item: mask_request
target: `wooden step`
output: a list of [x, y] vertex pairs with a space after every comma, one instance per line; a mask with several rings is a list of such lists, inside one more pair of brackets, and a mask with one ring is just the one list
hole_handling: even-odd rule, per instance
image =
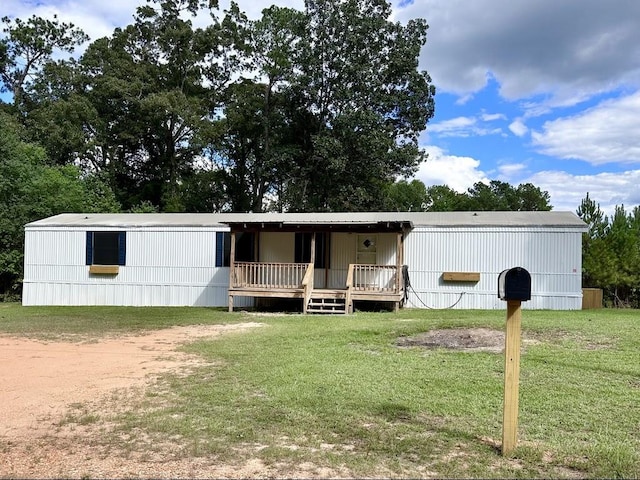
[[314, 291], [309, 302], [307, 310], [308, 313], [338, 314], [346, 314], [346, 304], [345, 297], [337, 298], [334, 296], [323, 295], [317, 296]]
[[346, 290], [342, 289], [314, 289], [311, 295], [312, 299], [323, 299], [321, 298], [330, 299], [346, 299]]

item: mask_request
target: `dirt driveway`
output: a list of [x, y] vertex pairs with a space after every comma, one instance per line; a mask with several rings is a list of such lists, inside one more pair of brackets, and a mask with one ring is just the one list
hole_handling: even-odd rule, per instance
[[119, 391], [120, 402], [124, 391], [136, 396], [161, 373], [184, 369], [202, 362], [200, 358], [175, 351], [180, 344], [204, 337], [214, 337], [228, 332], [257, 327], [259, 322], [232, 325], [175, 327], [142, 335], [111, 338], [92, 343], [46, 342], [4, 336], [0, 337], [0, 477], [41, 478], [122, 477], [190, 478], [251, 477], [266, 476], [270, 474], [258, 460], [235, 466], [217, 465], [206, 459], [171, 460], [132, 452], [125, 456], [113, 456], [106, 454], [90, 442], [82, 442], [82, 436], [96, 433], [81, 430], [71, 431], [61, 421], [72, 406], [88, 402], [108, 410], [115, 406], [109, 404], [109, 395]]

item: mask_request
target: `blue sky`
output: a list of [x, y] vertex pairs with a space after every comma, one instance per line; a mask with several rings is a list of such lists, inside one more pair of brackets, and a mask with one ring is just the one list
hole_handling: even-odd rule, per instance
[[461, 191], [474, 181], [496, 179], [515, 184], [530, 182], [549, 192], [556, 210], [575, 210], [588, 191], [607, 213], [623, 203], [629, 210], [640, 203], [640, 35], [636, 20], [640, 17], [640, 1], [556, 0], [416, 0], [396, 9], [396, 18], [402, 21], [421, 15], [430, 25], [428, 41], [422, 52], [421, 66], [429, 71], [437, 88], [436, 115], [422, 138], [423, 146], [431, 153], [430, 158], [421, 168], [418, 177], [429, 184], [445, 183]]
[[[587, 192], [609, 214], [616, 205], [624, 204], [627, 209], [640, 204], [640, 30], [640, 1], [631, 0], [394, 0], [393, 20], [405, 22], [412, 18], [425, 18], [430, 26], [427, 43], [421, 52], [420, 68], [428, 71], [437, 89], [435, 116], [419, 140], [430, 156], [415, 175], [428, 185], [444, 184], [463, 192], [477, 181], [501, 180], [516, 185], [527, 181], [549, 192], [554, 209], [575, 211]], [[34, 14], [73, 22], [94, 39], [110, 34], [114, 27], [129, 24], [136, 6], [145, 0], [83, 0], [2, 0], [0, 15], [24, 17]], [[240, 7], [251, 18], [258, 18], [262, 9], [272, 4], [303, 9], [303, 0], [239, 0]]]

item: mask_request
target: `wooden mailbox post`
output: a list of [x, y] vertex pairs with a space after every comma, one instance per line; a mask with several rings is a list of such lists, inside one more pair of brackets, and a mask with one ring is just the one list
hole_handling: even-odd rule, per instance
[[517, 441], [518, 407], [521, 334], [521, 302], [530, 300], [531, 292], [531, 276], [524, 268], [518, 267], [502, 271], [498, 278], [498, 297], [507, 302], [507, 312], [505, 342], [505, 368], [504, 391], [503, 422], [502, 454], [506, 456], [516, 447]]

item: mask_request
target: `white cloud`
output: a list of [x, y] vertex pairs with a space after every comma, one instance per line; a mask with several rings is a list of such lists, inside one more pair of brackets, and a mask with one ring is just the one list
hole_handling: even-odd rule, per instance
[[463, 106], [472, 100], [473, 100], [474, 96], [472, 93], [467, 93], [467, 94], [459, 96], [456, 101], [455, 104], [459, 106]]
[[640, 170], [632, 170], [623, 172], [605, 172], [592, 175], [576, 175], [561, 171], [544, 171], [536, 173], [524, 181], [532, 183], [542, 190], [548, 191], [551, 197], [551, 202], [555, 210], [564, 210], [575, 211], [588, 192], [591, 199], [599, 203], [603, 211], [608, 214], [612, 213], [616, 205], [624, 205], [627, 211], [640, 204], [640, 192], [637, 187], [640, 182]]
[[506, 116], [504, 114], [498, 113], [490, 114], [484, 113], [481, 115], [481, 119], [486, 122], [494, 121], [499, 120], [506, 120]]
[[471, 117], [456, 117], [456, 118], [434, 123], [429, 123], [427, 128], [429, 133], [436, 133], [443, 137], [464, 137], [489, 135], [503, 133], [500, 128], [485, 126], [479, 123], [477, 118]]
[[577, 159], [586, 161], [594, 165], [598, 165], [615, 162], [624, 163], [640, 163], [640, 145], [638, 141], [638, 132], [640, 132], [640, 91], [626, 97], [605, 101], [598, 105], [577, 115], [545, 122], [541, 131], [532, 132], [532, 143], [543, 153], [565, 159]]
[[515, 135], [519, 137], [523, 137], [529, 130], [528, 128], [520, 118], [515, 120], [508, 127], [511, 132]]
[[433, 133], [438, 133], [443, 135], [460, 136], [468, 136], [468, 132], [476, 125], [476, 119], [469, 117], [456, 117], [442, 122], [430, 123], [428, 126], [429, 131]]
[[637, 27], [637, 20], [640, 16], [640, 2], [633, 0], [619, 0], [613, 3], [596, 0], [539, 0], [532, 2], [515, 2], [511, 0], [423, 0], [414, 2], [397, 11], [396, 17], [402, 21], [411, 18], [425, 18], [430, 26], [426, 48], [422, 51], [421, 66], [429, 71], [438, 89], [466, 96], [483, 88], [491, 75], [501, 84], [501, 94], [508, 99], [528, 98], [539, 94], [550, 95], [554, 104], [575, 104], [599, 92], [608, 91], [622, 85], [640, 86], [640, 31]]
[[428, 186], [435, 185], [447, 185], [454, 190], [463, 193], [474, 184], [478, 182], [489, 182], [487, 175], [479, 169], [480, 161], [469, 157], [465, 157], [450, 155], [440, 148], [433, 146], [427, 146], [425, 149], [429, 156], [427, 161], [421, 165], [415, 177], [420, 180]]
[[514, 182], [514, 178], [527, 170], [527, 165], [523, 163], [504, 163], [498, 165], [498, 171], [500, 175], [499, 180], [505, 181], [512, 184], [516, 184], [518, 182]]

